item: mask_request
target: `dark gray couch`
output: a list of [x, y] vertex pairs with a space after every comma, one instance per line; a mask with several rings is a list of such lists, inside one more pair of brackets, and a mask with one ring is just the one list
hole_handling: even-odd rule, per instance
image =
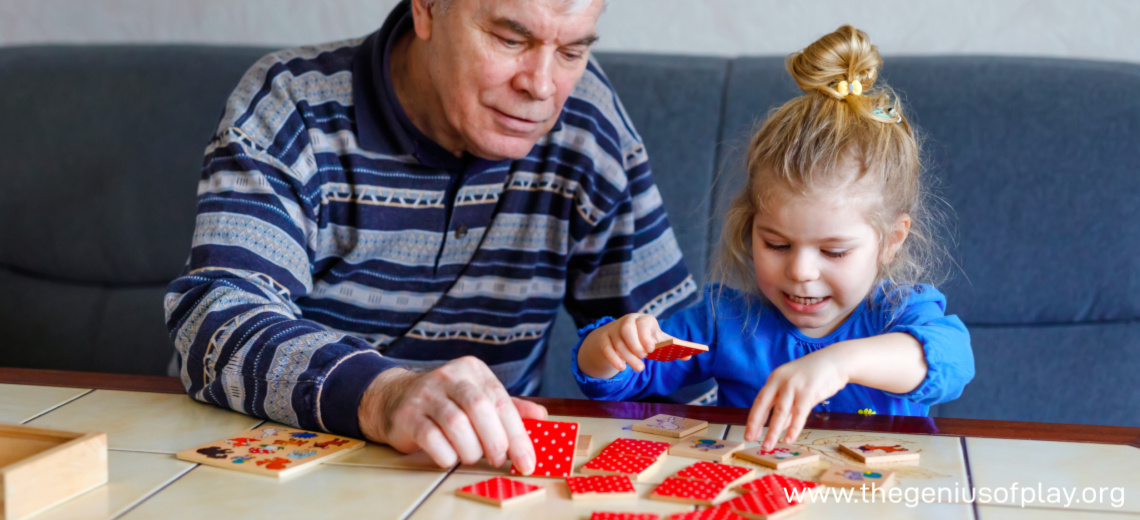
[[[923, 131], [931, 171], [941, 182], [941, 194], [955, 211], [957, 273], [943, 289], [973, 335], [978, 375], [959, 400], [935, 408], [940, 416], [1140, 426], [1140, 173], [1140, 65], [1084, 61], [978, 57], [887, 58], [884, 77], [905, 96], [912, 118]], [[173, 349], [163, 327], [162, 300], [166, 284], [181, 270], [190, 245], [200, 158], [226, 97], [244, 70], [268, 49], [170, 46], [0, 47], [0, 210], [0, 348], [5, 366], [163, 375]], [[691, 270], [704, 274], [719, 225], [717, 209], [742, 178], [741, 151], [756, 119], [797, 92], [778, 57], [713, 58], [607, 54], [599, 57], [647, 144], [659, 184]], [[572, 327], [564, 320], [557, 325], [545, 373], [546, 395], [579, 396], [567, 369]]]

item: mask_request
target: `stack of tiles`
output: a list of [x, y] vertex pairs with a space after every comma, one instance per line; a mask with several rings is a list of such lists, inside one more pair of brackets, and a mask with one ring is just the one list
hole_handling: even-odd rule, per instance
[[735, 488], [746, 493], [722, 504], [718, 508], [730, 511], [742, 517], [753, 520], [776, 520], [801, 511], [804, 507], [799, 498], [801, 493], [819, 485], [816, 483], [779, 475], [768, 475]]
[[652, 513], [611, 512], [593, 512], [590, 517], [590, 520], [659, 520], [659, 515]]
[[624, 475], [593, 475], [589, 476], [566, 477], [566, 482], [571, 494], [571, 500], [627, 499], [637, 499], [636, 491], [629, 477]]
[[653, 491], [649, 498], [660, 500], [710, 506], [721, 500], [730, 488], [752, 477], [754, 470], [735, 466], [708, 462], [699, 462], [680, 471], [673, 477], [667, 479]]
[[605, 448], [600, 453], [581, 468], [580, 472], [585, 475], [624, 475], [636, 481], [646, 481], [663, 461], [670, 445], [664, 442], [619, 438]]
[[[572, 472], [578, 434], [578, 423], [549, 421], [529, 419], [523, 419], [523, 423], [532, 442], [536, 458], [536, 466], [534, 472], [531, 476], [552, 477], [568, 477]], [[512, 464], [510, 471], [511, 475], [520, 475], [519, 469]]]

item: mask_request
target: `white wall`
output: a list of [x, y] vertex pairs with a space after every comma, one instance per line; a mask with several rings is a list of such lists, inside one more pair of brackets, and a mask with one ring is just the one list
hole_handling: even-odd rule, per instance
[[[612, 0], [599, 25], [600, 50], [721, 55], [764, 54], [783, 55], [800, 48], [846, 22], [868, 31], [884, 54], [1000, 54], [1075, 57], [1140, 62], [1140, 45], [1136, 45], [1136, 27], [1140, 17], [1140, 0], [966, 0], [962, 1], [892, 0]], [[0, 45], [55, 43], [166, 42], [289, 46], [365, 35], [378, 27], [396, 0], [0, 0]]]

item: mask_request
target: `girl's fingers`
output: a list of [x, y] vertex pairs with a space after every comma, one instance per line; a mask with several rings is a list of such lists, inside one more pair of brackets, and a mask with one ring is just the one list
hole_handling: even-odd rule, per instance
[[622, 352], [624, 358], [634, 370], [639, 372], [644, 369], [644, 365], [641, 360], [646, 354], [642, 348], [640, 339], [638, 336], [638, 330], [635, 323], [627, 322], [620, 327], [619, 332], [619, 340], [622, 344], [622, 348], [618, 349]]
[[764, 450], [772, 450], [779, 439], [779, 435], [787, 426], [791, 418], [791, 398], [786, 391], [774, 404], [771, 418], [769, 425], [767, 434], [762, 445]]
[[802, 403], [798, 403], [794, 406], [794, 410], [790, 420], [790, 424], [783, 442], [788, 443], [794, 443], [800, 434], [813, 406], [809, 403], [806, 402]]
[[619, 371], [624, 371], [626, 365], [612, 344], [608, 344], [602, 348], [602, 352], [606, 359], [610, 362], [613, 367]]
[[753, 442], [759, 438], [764, 423], [767, 419], [773, 398], [773, 393], [767, 385], [758, 393], [751, 410], [746, 424], [745, 439], [748, 442]]

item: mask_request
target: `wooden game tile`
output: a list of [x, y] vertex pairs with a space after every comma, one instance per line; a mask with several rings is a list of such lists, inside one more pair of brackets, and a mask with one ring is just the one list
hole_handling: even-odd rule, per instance
[[625, 499], [637, 499], [637, 493], [629, 477], [625, 475], [591, 475], [589, 476], [576, 476], [566, 477], [566, 482], [571, 494], [571, 500]]
[[584, 435], [580, 434], [576, 442], [575, 457], [588, 457], [592, 446], [592, 435]]
[[682, 513], [672, 514], [668, 520], [746, 520], [745, 518], [726, 508], [722, 507], [717, 507]]
[[590, 517], [590, 520], [659, 520], [659, 515], [652, 513], [613, 512], [593, 512]]
[[289, 428], [262, 428], [244, 432], [240, 434], [180, 452], [176, 455], [179, 459], [238, 471], [282, 478], [289, 477], [304, 470], [363, 447], [366, 442], [330, 434]]
[[685, 357], [708, 352], [709, 346], [673, 338], [659, 342], [655, 345], [653, 351], [647, 355], [645, 359], [664, 362], [673, 361]]
[[758, 479], [753, 480], [740, 485], [734, 486], [736, 490], [744, 493], [759, 492], [771, 494], [777, 494], [782, 493], [786, 496], [794, 496], [793, 493], [802, 493], [808, 489], [819, 487], [818, 483], [798, 479], [782, 475], [770, 474]]
[[755, 474], [755, 470], [738, 466], [705, 461], [701, 461], [683, 469], [675, 475], [676, 477], [697, 480], [702, 480], [721, 483], [729, 487], [733, 487], [740, 483], [752, 478]]
[[609, 450], [604, 450], [580, 468], [580, 473], [584, 475], [625, 475], [636, 481], [645, 481], [655, 472], [665, 458], [655, 459]]
[[664, 455], [668, 452], [672, 445], [667, 442], [634, 439], [628, 438], [617, 438], [606, 447], [605, 450], [614, 450], [624, 453], [657, 459]]
[[824, 473], [820, 480], [819, 484], [841, 487], [848, 487], [859, 488], [865, 485], [877, 489], [885, 489], [893, 486], [895, 473], [887, 470], [875, 470], [853, 466], [843, 465], [831, 465]]
[[760, 446], [737, 451], [732, 456], [779, 470], [799, 465], [813, 463], [819, 460], [819, 454], [811, 452], [802, 446], [782, 443], [777, 443], [773, 450], [764, 450]]
[[777, 520], [801, 511], [805, 507], [802, 503], [788, 500], [783, 493], [771, 494], [757, 492], [742, 495], [721, 504], [720, 508], [730, 510], [738, 515], [751, 520]]
[[455, 492], [457, 496], [501, 507], [507, 507], [518, 503], [544, 498], [546, 491], [544, 487], [533, 485], [499, 476], [457, 489]]
[[838, 445], [838, 450], [868, 465], [876, 464], [902, 462], [919, 460], [920, 453], [897, 444], [890, 445], [881, 443], [844, 443]]
[[722, 482], [717, 482], [669, 477], [656, 487], [648, 498], [656, 500], [711, 506], [721, 499], [729, 488]]
[[745, 443], [737, 441], [695, 436], [684, 439], [673, 445], [668, 453], [672, 455], [724, 463], [732, 457], [733, 453], [743, 448]]
[[[523, 423], [533, 444], [536, 458], [535, 472], [530, 476], [549, 477], [568, 477], [572, 472], [578, 434], [578, 423], [528, 419], [523, 419]], [[513, 463], [509, 472], [513, 475], [521, 474]]]
[[708, 422], [663, 414], [660, 414], [635, 423], [631, 427], [632, 430], [637, 432], [653, 434], [676, 438], [680, 438], [685, 437], [708, 427]]

